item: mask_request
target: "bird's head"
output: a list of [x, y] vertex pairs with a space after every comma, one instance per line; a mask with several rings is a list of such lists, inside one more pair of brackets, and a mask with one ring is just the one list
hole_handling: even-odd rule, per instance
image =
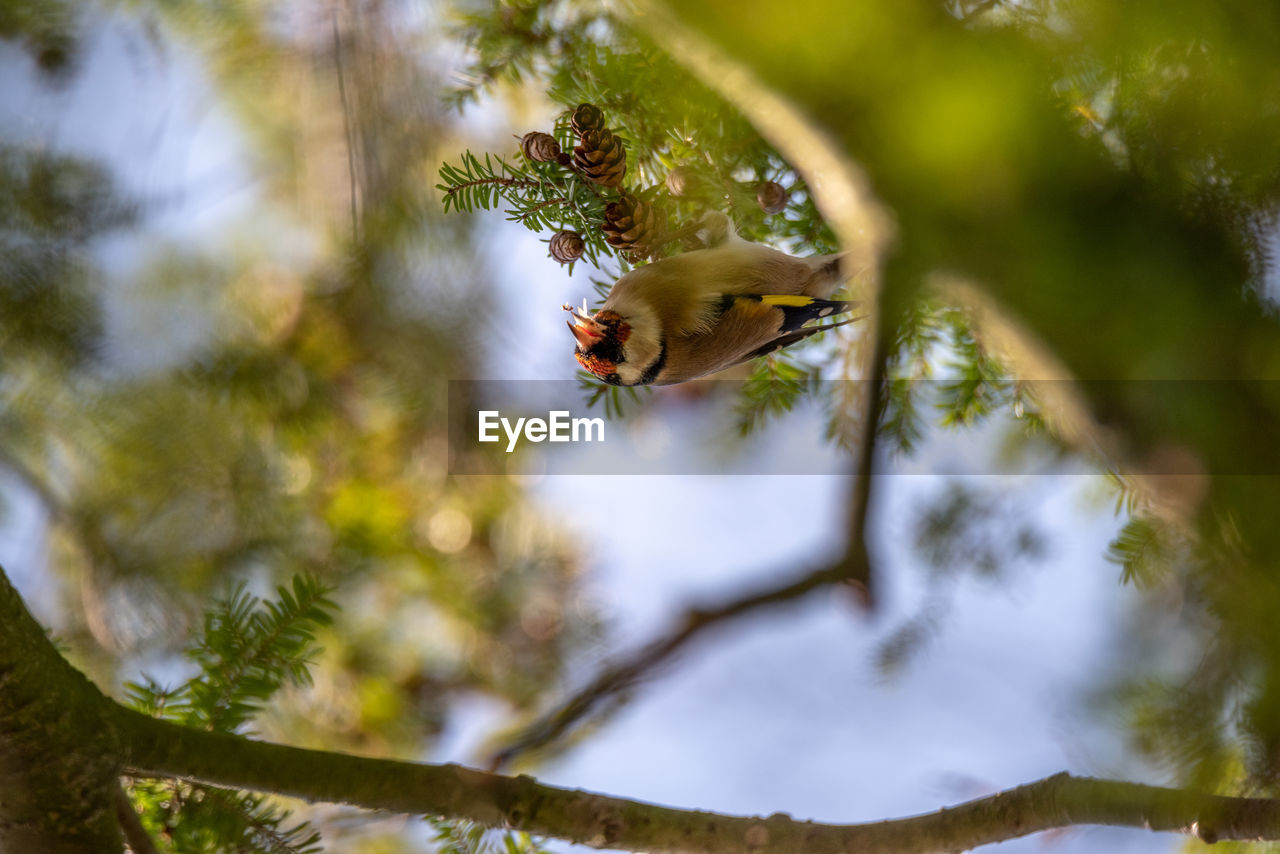
[[662, 344], [657, 335], [650, 332], [650, 323], [636, 323], [636, 319], [607, 308], [590, 314], [584, 301], [581, 308], [566, 304], [562, 307], [572, 315], [567, 324], [576, 341], [575, 358], [584, 369], [610, 384], [627, 386], [647, 384], [652, 381], [661, 367]]

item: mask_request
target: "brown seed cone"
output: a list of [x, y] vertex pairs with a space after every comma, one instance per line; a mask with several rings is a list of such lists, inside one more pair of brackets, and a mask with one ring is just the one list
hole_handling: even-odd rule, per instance
[[789, 200], [789, 194], [785, 188], [773, 181], [767, 181], [759, 184], [756, 190], [756, 201], [760, 208], [767, 214], [776, 214], [785, 209]]
[[723, 206], [724, 188], [718, 186], [713, 177], [706, 171], [693, 164], [686, 163], [675, 167], [668, 172], [665, 181], [665, 186], [672, 197], [683, 199], [704, 207], [710, 208]]
[[583, 103], [578, 106], [571, 115], [570, 123], [573, 130], [580, 137], [590, 130], [598, 130], [603, 129], [605, 125], [603, 111], [598, 107], [589, 103]]
[[562, 230], [552, 236], [549, 243], [549, 255], [562, 264], [567, 264], [575, 261], [582, 257], [584, 250], [584, 240], [577, 232], [569, 230]]
[[626, 167], [625, 147], [621, 140], [606, 129], [596, 129], [585, 132], [581, 139], [581, 145], [575, 147], [573, 161], [576, 168], [592, 181], [607, 187], [616, 187], [621, 183]]
[[705, 182], [701, 175], [692, 167], [688, 165], [680, 165], [669, 171], [665, 180], [665, 184], [671, 196], [679, 198], [697, 194]]
[[535, 131], [526, 134], [522, 137], [520, 145], [523, 153], [529, 160], [537, 162], [548, 162], [558, 160], [561, 153], [559, 144], [550, 134]]
[[607, 204], [604, 211], [605, 220], [601, 229], [610, 245], [620, 249], [634, 250], [642, 254], [647, 251], [651, 244], [660, 234], [655, 209], [652, 205], [631, 196], [624, 196], [620, 201]]

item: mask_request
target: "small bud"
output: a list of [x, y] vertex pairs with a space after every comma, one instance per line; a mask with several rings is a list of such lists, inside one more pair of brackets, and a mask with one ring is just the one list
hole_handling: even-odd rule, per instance
[[681, 165], [672, 169], [666, 176], [665, 183], [670, 194], [674, 197], [681, 198], [696, 195], [706, 182], [697, 172], [694, 168], [688, 165]]
[[552, 236], [549, 243], [549, 255], [562, 264], [567, 264], [575, 261], [582, 257], [584, 250], [584, 242], [582, 237], [576, 232], [568, 230], [562, 230]]
[[599, 130], [605, 127], [603, 110], [593, 104], [583, 103], [578, 106], [571, 115], [570, 123], [575, 133], [580, 136], [591, 130]]
[[758, 184], [756, 191], [756, 201], [760, 208], [767, 214], [777, 214], [786, 208], [789, 199], [789, 195], [786, 189], [776, 182], [768, 181]]
[[544, 162], [557, 161], [561, 152], [558, 142], [551, 135], [541, 132], [535, 131], [526, 134], [522, 137], [520, 146], [525, 157], [534, 162]]

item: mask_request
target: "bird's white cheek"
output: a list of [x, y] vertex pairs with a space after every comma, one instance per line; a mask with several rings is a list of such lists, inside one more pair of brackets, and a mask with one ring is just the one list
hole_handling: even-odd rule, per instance
[[617, 366], [616, 372], [621, 381], [624, 385], [635, 385], [643, 375], [643, 371], [627, 363], [624, 363]]

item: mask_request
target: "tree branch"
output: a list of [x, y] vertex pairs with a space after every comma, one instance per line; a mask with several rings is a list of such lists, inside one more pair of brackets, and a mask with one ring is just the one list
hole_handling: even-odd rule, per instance
[[962, 9], [960, 20], [967, 22], [975, 19], [983, 15], [1001, 3], [1001, 0], [982, 0], [969, 9]]
[[844, 272], [866, 272], [858, 278], [856, 297], [871, 320], [860, 338], [851, 341], [849, 359], [854, 375], [867, 380], [857, 444], [857, 461], [848, 502], [848, 545], [839, 567], [856, 589], [864, 607], [874, 606], [871, 565], [865, 539], [866, 519], [871, 501], [873, 459], [885, 358], [881, 341], [880, 294], [883, 262], [895, 235], [894, 219], [876, 195], [870, 176], [801, 109], [761, 82], [754, 72], [677, 18], [666, 5], [654, 0], [645, 0], [631, 15], [630, 22], [648, 33], [695, 76], [737, 108], [774, 147], [803, 174], [817, 206], [847, 254]]
[[843, 854], [881, 852], [904, 854], [967, 849], [1079, 823], [1119, 826], [1193, 834], [1205, 841], [1280, 839], [1280, 800], [1225, 797], [1061, 774], [931, 814], [866, 824], [836, 825], [798, 821], [780, 813], [762, 819], [671, 808], [540, 784], [526, 776], [506, 777], [453, 765], [425, 765], [295, 748], [180, 727], [117, 706], [117, 726], [129, 747], [128, 762], [134, 774], [189, 779], [217, 785], [281, 793], [312, 801], [344, 802], [368, 808], [469, 820], [491, 827], [506, 827], [596, 847], [670, 854], [742, 854]]
[[[749, 593], [712, 609], [688, 609], [671, 632], [601, 670], [591, 682], [512, 738], [509, 744], [490, 757], [489, 770], [503, 768], [516, 757], [556, 741], [606, 701], [630, 689], [707, 630], [730, 620], [750, 614], [758, 609], [792, 601], [822, 587], [839, 582], [851, 584], [862, 607], [870, 611], [875, 605], [871, 559], [867, 547], [867, 522], [872, 496], [874, 454], [886, 360], [884, 350], [878, 346], [869, 359], [869, 381], [855, 384], [863, 391], [856, 459], [847, 504], [847, 542], [844, 553], [835, 564], [814, 570], [776, 587]], [[881, 340], [874, 328], [867, 335], [873, 341]], [[872, 322], [880, 321], [877, 312]]]
[[490, 759], [489, 768], [495, 771], [519, 755], [543, 747], [562, 737], [567, 730], [587, 716], [604, 701], [629, 689], [710, 629], [763, 608], [789, 602], [848, 577], [848, 570], [842, 562], [797, 577], [783, 585], [753, 592], [712, 608], [691, 608], [678, 620], [677, 628], [651, 643], [603, 668], [591, 682], [563, 703], [529, 726]]
[[100, 854], [122, 850], [111, 794], [118, 782], [120, 748], [115, 732], [103, 719], [109, 701], [80, 673], [70, 666], [52, 645], [4, 574], [0, 569], [0, 851], [37, 851], [52, 854]]
[[112, 793], [116, 816], [125, 842], [132, 854], [160, 854], [144, 828], [128, 796], [121, 785], [117, 784]]
[[444, 193], [447, 197], [469, 188], [482, 185], [495, 185], [503, 187], [509, 187], [532, 188], [542, 186], [541, 182], [527, 179], [497, 177], [496, 176], [472, 180], [448, 187]]
[[885, 360], [884, 353], [876, 353], [872, 361], [872, 374], [866, 388], [856, 461], [847, 502], [847, 545], [841, 558], [834, 564], [801, 575], [780, 586], [752, 592], [711, 609], [695, 608], [687, 610], [672, 632], [603, 668], [591, 682], [512, 738], [507, 745], [490, 757], [489, 770], [499, 770], [518, 756], [551, 744], [609, 699], [627, 691], [709, 629], [762, 608], [790, 602], [828, 585], [843, 581], [852, 585], [860, 603], [867, 611], [875, 607], [872, 565], [866, 542], [867, 520], [871, 499], [875, 438], [879, 415]]
[[871, 376], [865, 386], [861, 430], [858, 438], [857, 457], [847, 504], [847, 546], [838, 566], [845, 581], [852, 584], [862, 606], [869, 611], [874, 609], [876, 602], [872, 564], [867, 544], [867, 521], [872, 498], [874, 471], [874, 452], [881, 408], [886, 359], [885, 352], [877, 351], [871, 360]]

